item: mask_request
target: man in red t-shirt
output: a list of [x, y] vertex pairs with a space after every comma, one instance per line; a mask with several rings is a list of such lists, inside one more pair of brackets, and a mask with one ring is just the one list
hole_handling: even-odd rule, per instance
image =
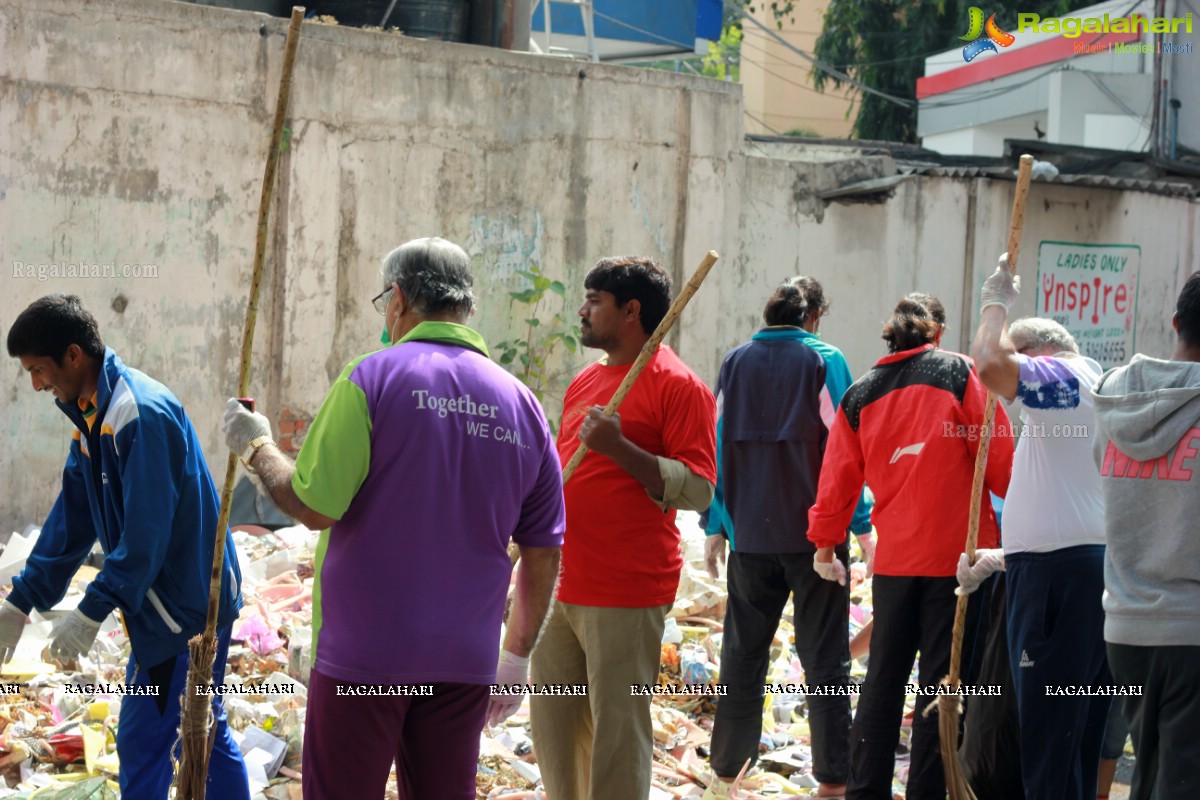
[[600, 408], [609, 400], [670, 305], [670, 279], [653, 258], [625, 257], [601, 259], [585, 278], [586, 297], [580, 309], [582, 344], [606, 351], [606, 358], [584, 369], [568, 387], [558, 442], [560, 460], [566, 464], [581, 442], [590, 449], [564, 490], [567, 514], [560, 585], [550, 619], [532, 655], [532, 684], [588, 684], [588, 696], [531, 696], [531, 720], [534, 745], [547, 793], [556, 800], [599, 800], [603, 798], [646, 798], [650, 788], [653, 742], [649, 694], [638, 687], [656, 684], [665, 616], [675, 599], [682, 562], [674, 509], [703, 510], [711, 503], [715, 484], [715, 400], [706, 385], [666, 346], [659, 347], [614, 416], [606, 417]]

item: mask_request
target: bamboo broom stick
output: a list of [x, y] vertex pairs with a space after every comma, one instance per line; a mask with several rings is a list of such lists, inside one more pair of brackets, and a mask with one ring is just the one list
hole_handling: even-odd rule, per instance
[[[189, 673], [181, 709], [180, 737], [181, 755], [175, 779], [177, 800], [204, 799], [210, 754], [216, 727], [211, 725], [211, 696], [203, 690], [211, 683], [217, 646], [216, 633], [230, 506], [237, 469], [237, 454], [230, 453], [227, 460], [225, 479], [221, 494], [210, 581], [210, 589], [205, 632], [189, 641]], [[248, 394], [253, 343], [269, 228], [269, 215], [291, 88], [294, 65], [305, 9], [297, 5], [292, 10], [285, 47], [272, 131], [260, 200], [253, 271], [243, 334], [238, 385], [238, 397]]]
[[[950, 800], [976, 800], [958, 752], [958, 732], [961, 703], [956, 693], [939, 696], [938, 702], [940, 747]], [[995, 394], [989, 389], [986, 397], [983, 423], [974, 468], [968, 530], [965, 548], [969, 563], [974, 564], [977, 543], [986, 466], [997, 401]], [[1012, 273], [1016, 274], [1026, 206], [1034, 158], [1030, 155], [1021, 155], [1010, 222], [1008, 241], [1008, 263]], [[968, 596], [960, 595], [957, 602], [954, 622], [949, 675], [943, 682], [956, 690], [961, 684], [960, 671]]]

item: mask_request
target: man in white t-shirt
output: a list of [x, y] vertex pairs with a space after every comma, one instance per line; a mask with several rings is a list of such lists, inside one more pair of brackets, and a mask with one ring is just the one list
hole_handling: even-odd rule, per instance
[[1021, 733], [1021, 770], [1026, 800], [1093, 800], [1096, 796], [1098, 762], [1110, 697], [1090, 697], [1075, 688], [1110, 684], [1103, 635], [1104, 503], [1100, 480], [1092, 454], [1095, 421], [1092, 391], [1104, 371], [1095, 360], [1081, 356], [1074, 338], [1062, 325], [1049, 319], [1027, 318], [1009, 324], [1006, 316], [1019, 295], [1019, 285], [1008, 270], [1007, 253], [982, 289], [981, 322], [971, 351], [980, 377], [991, 391], [1011, 402], [1023, 423], [1005, 506], [1001, 536], [1002, 550], [978, 550], [976, 565], [968, 565], [964, 553], [958, 574], [963, 593], [972, 591], [996, 569], [1006, 569], [1008, 646]]

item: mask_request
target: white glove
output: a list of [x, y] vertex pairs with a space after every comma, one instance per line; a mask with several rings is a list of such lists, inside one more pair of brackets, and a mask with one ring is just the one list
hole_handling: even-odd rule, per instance
[[229, 398], [224, 414], [223, 429], [227, 445], [231, 451], [241, 457], [252, 440], [261, 437], [271, 437], [270, 421], [262, 414], [246, 410], [236, 398]]
[[22, 635], [26, 623], [27, 615], [6, 599], [0, 606], [0, 665], [5, 664], [12, 659], [15, 649]]
[[955, 591], [955, 595], [962, 596], [968, 595], [977, 590], [987, 578], [997, 571], [1004, 571], [1006, 567], [1002, 549], [982, 549], [976, 551], [976, 561], [974, 565], [970, 565], [966, 553], [961, 554], [956, 573], [959, 586]]
[[857, 541], [865, 559], [866, 577], [872, 577], [874, 570], [874, 564], [877, 542], [875, 533], [867, 533], [857, 537]]
[[[523, 686], [529, 682], [529, 658], [518, 656], [503, 649], [498, 662], [496, 683], [503, 686], [518, 684]], [[508, 718], [517, 711], [525, 698], [521, 695], [492, 696], [489, 701], [486, 724], [490, 726], [497, 725]]]
[[705, 563], [709, 576], [716, 580], [719, 576], [718, 563], [726, 564], [726, 538], [720, 534], [706, 535], [705, 548]]
[[77, 609], [73, 609], [69, 615], [62, 620], [52, 633], [49, 647], [51, 656], [61, 664], [77, 661], [80, 655], [88, 653], [92, 646], [98, 633], [101, 623], [92, 619]]
[[814, 571], [823, 579], [845, 586], [847, 581], [847, 573], [844, 564], [834, 555], [832, 562], [824, 562], [818, 561], [814, 558], [813, 565]]
[[1007, 312], [1015, 305], [1020, 293], [1020, 278], [1013, 276], [1008, 264], [1008, 255], [1006, 251], [1000, 258], [995, 272], [986, 279], [981, 291], [981, 309], [994, 305], [1003, 306]]

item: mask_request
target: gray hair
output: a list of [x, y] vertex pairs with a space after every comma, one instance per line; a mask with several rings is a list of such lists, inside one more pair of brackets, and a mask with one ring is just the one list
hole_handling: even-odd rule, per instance
[[1008, 336], [1017, 352], [1027, 350], [1039, 351], [1049, 348], [1055, 352], [1064, 352], [1079, 353], [1078, 345], [1069, 331], [1059, 323], [1050, 319], [1034, 317], [1028, 317], [1013, 322], [1009, 327]]
[[385, 287], [397, 284], [418, 313], [425, 315], [448, 313], [456, 313], [465, 317], [474, 310], [475, 300], [472, 290], [473, 278], [471, 274], [469, 257], [461, 247], [439, 237], [429, 237], [406, 242], [392, 251], [384, 258], [381, 273]]

